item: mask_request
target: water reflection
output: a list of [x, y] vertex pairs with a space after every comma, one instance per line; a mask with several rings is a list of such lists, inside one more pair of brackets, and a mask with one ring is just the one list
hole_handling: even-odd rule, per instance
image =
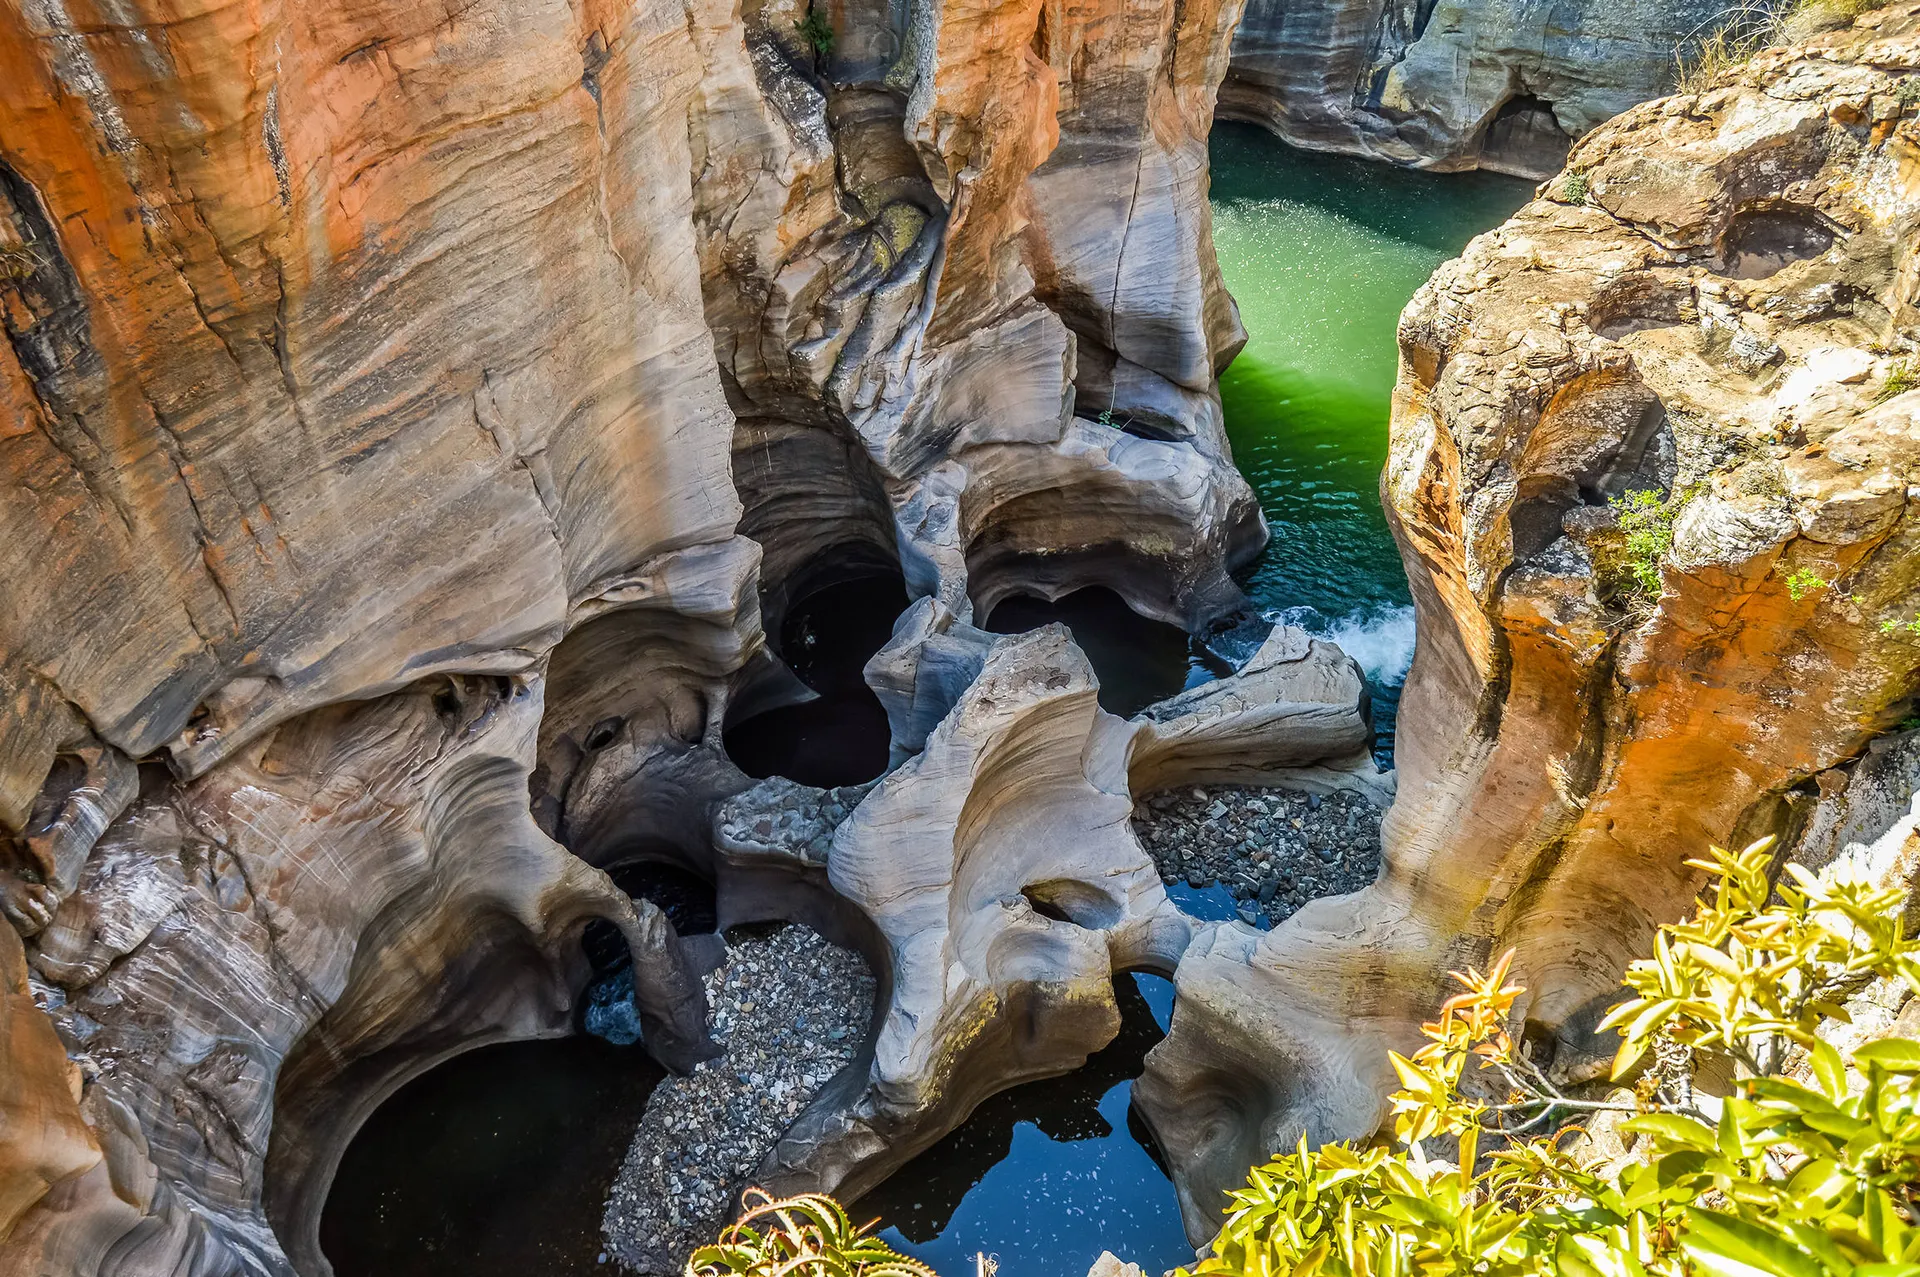
[[1079, 1274], [1107, 1249], [1155, 1274], [1192, 1259], [1170, 1181], [1130, 1104], [1132, 1080], [1140, 1073], [1146, 1052], [1164, 1036], [1172, 1016], [1172, 983], [1151, 975], [1127, 973], [1114, 982], [1123, 1023], [1117, 1039], [1072, 1075], [1013, 1088], [984, 1102], [959, 1129], [897, 1172], [853, 1210], [858, 1219], [880, 1218], [892, 1245], [933, 1265], [945, 1277], [969, 1277], [977, 1251], [995, 1255], [1006, 1274]]

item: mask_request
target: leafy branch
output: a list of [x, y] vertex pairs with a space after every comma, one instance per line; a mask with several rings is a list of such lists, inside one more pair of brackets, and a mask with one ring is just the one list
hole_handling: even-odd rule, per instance
[[[1595, 1277], [1920, 1277], [1920, 1042], [1883, 1038], [1844, 1060], [1820, 1030], [1846, 1017], [1842, 1001], [1871, 980], [1898, 981], [1920, 995], [1920, 948], [1901, 929], [1902, 889], [1876, 887], [1856, 871], [1836, 867], [1817, 876], [1791, 864], [1775, 886], [1770, 841], [1688, 862], [1710, 874], [1710, 886], [1687, 921], [1660, 929], [1652, 958], [1632, 964], [1624, 980], [1635, 996], [1614, 1009], [1603, 1025], [1621, 1033], [1615, 1080], [1643, 1071], [1632, 1105], [1564, 1095], [1507, 1032], [1522, 987], [1509, 981], [1511, 951], [1486, 972], [1455, 973], [1463, 988], [1422, 1031], [1428, 1043], [1412, 1057], [1391, 1056], [1403, 1088], [1393, 1096], [1395, 1145], [1298, 1147], [1255, 1169], [1232, 1197], [1227, 1223], [1193, 1275], [1391, 1277], [1412, 1273]], [[1540, 1136], [1529, 1133], [1566, 1114], [1628, 1111], [1620, 1130], [1639, 1139], [1634, 1159], [1614, 1173], [1581, 1162], [1562, 1143], [1574, 1126]], [[1717, 1061], [1734, 1081], [1724, 1097], [1694, 1090], [1696, 1065]], [[1494, 1103], [1461, 1094], [1470, 1065], [1506, 1092]], [[1458, 1146], [1454, 1162], [1432, 1156], [1426, 1145], [1446, 1137]]]

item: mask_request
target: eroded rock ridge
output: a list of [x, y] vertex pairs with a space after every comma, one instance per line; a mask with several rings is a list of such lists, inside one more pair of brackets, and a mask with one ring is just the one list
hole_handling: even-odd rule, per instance
[[1534, 1054], [1569, 1082], [1603, 1074], [1613, 1047], [1593, 1034], [1628, 960], [1650, 951], [1655, 925], [1685, 914], [1697, 884], [1683, 860], [1706, 845], [1844, 826], [1849, 803], [1904, 815], [1913, 796], [1845, 799], [1863, 751], [1912, 717], [1920, 675], [1920, 159], [1920, 4], [1868, 12], [1851, 28], [1731, 66], [1703, 91], [1641, 105], [1586, 137], [1534, 202], [1438, 272], [1405, 310], [1385, 498], [1416, 597], [1420, 643], [1400, 707], [1397, 799], [1385, 818], [1382, 875], [1363, 893], [1309, 904], [1265, 936], [1221, 926], [1190, 947], [1178, 970], [1175, 1022], [1134, 1092], [1173, 1163], [1193, 1221], [1267, 1149], [1373, 1131], [1392, 1083], [1385, 1051], [1412, 1047], [1451, 970], [1511, 948], [1529, 993], [1522, 1014]]
[[1296, 146], [1358, 154], [1390, 162], [1443, 169], [1480, 168], [1539, 178], [1559, 170], [1571, 143], [1620, 111], [1668, 91], [1674, 82], [1677, 52], [1687, 53], [1720, 23], [1740, 18], [1741, 10], [1717, 0], [1624, 0], [1618, 3], [1545, 4], [1512, 0], [1248, 0], [1219, 102], [1222, 115], [1262, 124]]

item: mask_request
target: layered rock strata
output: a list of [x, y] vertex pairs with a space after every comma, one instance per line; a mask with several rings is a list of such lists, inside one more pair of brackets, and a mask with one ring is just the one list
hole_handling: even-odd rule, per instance
[[1610, 4], [1547, 5], [1520, 0], [1248, 0], [1220, 97], [1221, 115], [1262, 124], [1297, 147], [1348, 152], [1399, 164], [1446, 169], [1485, 168], [1539, 179], [1559, 170], [1572, 142], [1626, 108], [1670, 90], [1682, 54], [1734, 11], [1719, 0], [1631, 0]]
[[1920, 671], [1920, 397], [1912, 377], [1920, 329], [1920, 7], [1910, 1], [1863, 16], [1855, 27], [1727, 69], [1705, 92], [1642, 105], [1587, 137], [1535, 202], [1439, 272], [1405, 311], [1385, 500], [1412, 579], [1421, 643], [1401, 702], [1398, 799], [1386, 818], [1381, 881], [1353, 897], [1311, 903], [1265, 936], [1223, 926], [1196, 938], [1179, 967], [1174, 1027], [1134, 1092], [1175, 1167], [1196, 1240], [1211, 1230], [1213, 1197], [1266, 1151], [1296, 1140], [1364, 1136], [1381, 1120], [1389, 1047], [1406, 1048], [1444, 991], [1445, 971], [1516, 947], [1527, 1039], [1569, 1081], [1594, 1075], [1612, 1052], [1592, 1034], [1628, 959], [1648, 951], [1656, 924], [1684, 913], [1697, 881], [1682, 860], [1704, 846], [1794, 830], [1871, 741], [1911, 715]]
[[[713, 955], [616, 890], [601, 869], [653, 858], [714, 878], [730, 916], [796, 916], [887, 966], [882, 928], [809, 865], [715, 837], [720, 806], [751, 787], [721, 747], [728, 722], [804, 695], [761, 626], [836, 574], [883, 563], [958, 621], [1008, 595], [1110, 585], [1143, 612], [1194, 627], [1240, 604], [1228, 573], [1265, 535], [1250, 493], [1229, 462], [1213, 379], [1242, 339], [1211, 259], [1204, 142], [1238, 4], [839, 6], [828, 55], [801, 39], [799, 6], [311, 5], [79, 5], [0, 5], [0, 483], [0, 690], [0, 905], [23, 946], [5, 965], [8, 1147], [0, 1156], [0, 1273], [327, 1273], [314, 1228], [332, 1169], [359, 1119], [420, 1069], [484, 1041], [566, 1031], [586, 969], [577, 936], [592, 918], [618, 926], [633, 948], [649, 1050], [682, 1069], [708, 1054], [697, 975]], [[991, 1077], [914, 1109], [930, 1140]], [[1078, 1040], [1037, 1055], [1051, 1066], [1099, 1046], [1098, 1007]]]

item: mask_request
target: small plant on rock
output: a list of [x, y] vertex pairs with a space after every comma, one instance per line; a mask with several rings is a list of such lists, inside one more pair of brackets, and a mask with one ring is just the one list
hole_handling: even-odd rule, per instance
[[1802, 567], [1796, 569], [1788, 575], [1785, 582], [1791, 599], [1797, 603], [1813, 592], [1829, 587], [1832, 584], [1810, 569]]
[[1562, 183], [1562, 195], [1565, 202], [1574, 205], [1586, 204], [1589, 192], [1589, 179], [1587, 174], [1577, 170], [1567, 174]]
[[1822, 31], [1849, 24], [1861, 14], [1881, 5], [1885, 0], [1741, 0], [1720, 10], [1675, 52], [1678, 69], [1676, 91], [1693, 95], [1706, 92], [1721, 73], [1747, 62], [1763, 49], [1808, 38]]
[[[1634, 1091], [1598, 1101], [1565, 1095], [1508, 1032], [1523, 987], [1507, 982], [1511, 951], [1485, 973], [1456, 974], [1465, 991], [1446, 1002], [1415, 1056], [1391, 1056], [1403, 1086], [1393, 1097], [1395, 1145], [1299, 1147], [1252, 1171], [1208, 1257], [1191, 1272], [1204, 1277], [1400, 1277], [1415, 1274], [1534, 1277], [1916, 1277], [1920, 1259], [1920, 1041], [1886, 1038], [1859, 1048], [1848, 1061], [1823, 1035], [1848, 997], [1875, 979], [1901, 983], [1920, 995], [1920, 947], [1902, 931], [1903, 890], [1877, 888], [1852, 869], [1812, 874], [1791, 864], [1776, 889], [1769, 840], [1692, 863], [1710, 872], [1710, 885], [1689, 921], [1660, 928], [1652, 958], [1632, 964], [1624, 981], [1633, 994], [1604, 1020], [1622, 1035], [1612, 1074], [1625, 1080], [1651, 1056]], [[1610, 1170], [1574, 1157], [1553, 1125], [1570, 1117], [1609, 1111], [1627, 1115], [1619, 1128], [1639, 1142], [1621, 1168]]]
[[823, 13], [811, 8], [796, 26], [796, 31], [817, 56], [826, 57], [832, 54], [836, 38], [831, 24]]
[[33, 250], [25, 245], [13, 244], [0, 244], [0, 280], [22, 280], [30, 278], [41, 264]]
[[898, 1254], [866, 1227], [856, 1227], [844, 1208], [831, 1197], [812, 1193], [778, 1200], [757, 1187], [743, 1193], [744, 1213], [724, 1230], [716, 1243], [696, 1249], [686, 1264], [686, 1277], [935, 1277], [932, 1268]]
[[1887, 401], [1920, 386], [1920, 368], [1912, 358], [1895, 361], [1889, 368], [1875, 397], [1875, 404]]
[[1640, 490], [1610, 499], [1609, 506], [1615, 513], [1624, 542], [1624, 565], [1633, 585], [1646, 597], [1657, 597], [1662, 587], [1661, 566], [1673, 544], [1675, 519], [1683, 502], [1680, 498], [1663, 499], [1659, 493], [1649, 490]]

